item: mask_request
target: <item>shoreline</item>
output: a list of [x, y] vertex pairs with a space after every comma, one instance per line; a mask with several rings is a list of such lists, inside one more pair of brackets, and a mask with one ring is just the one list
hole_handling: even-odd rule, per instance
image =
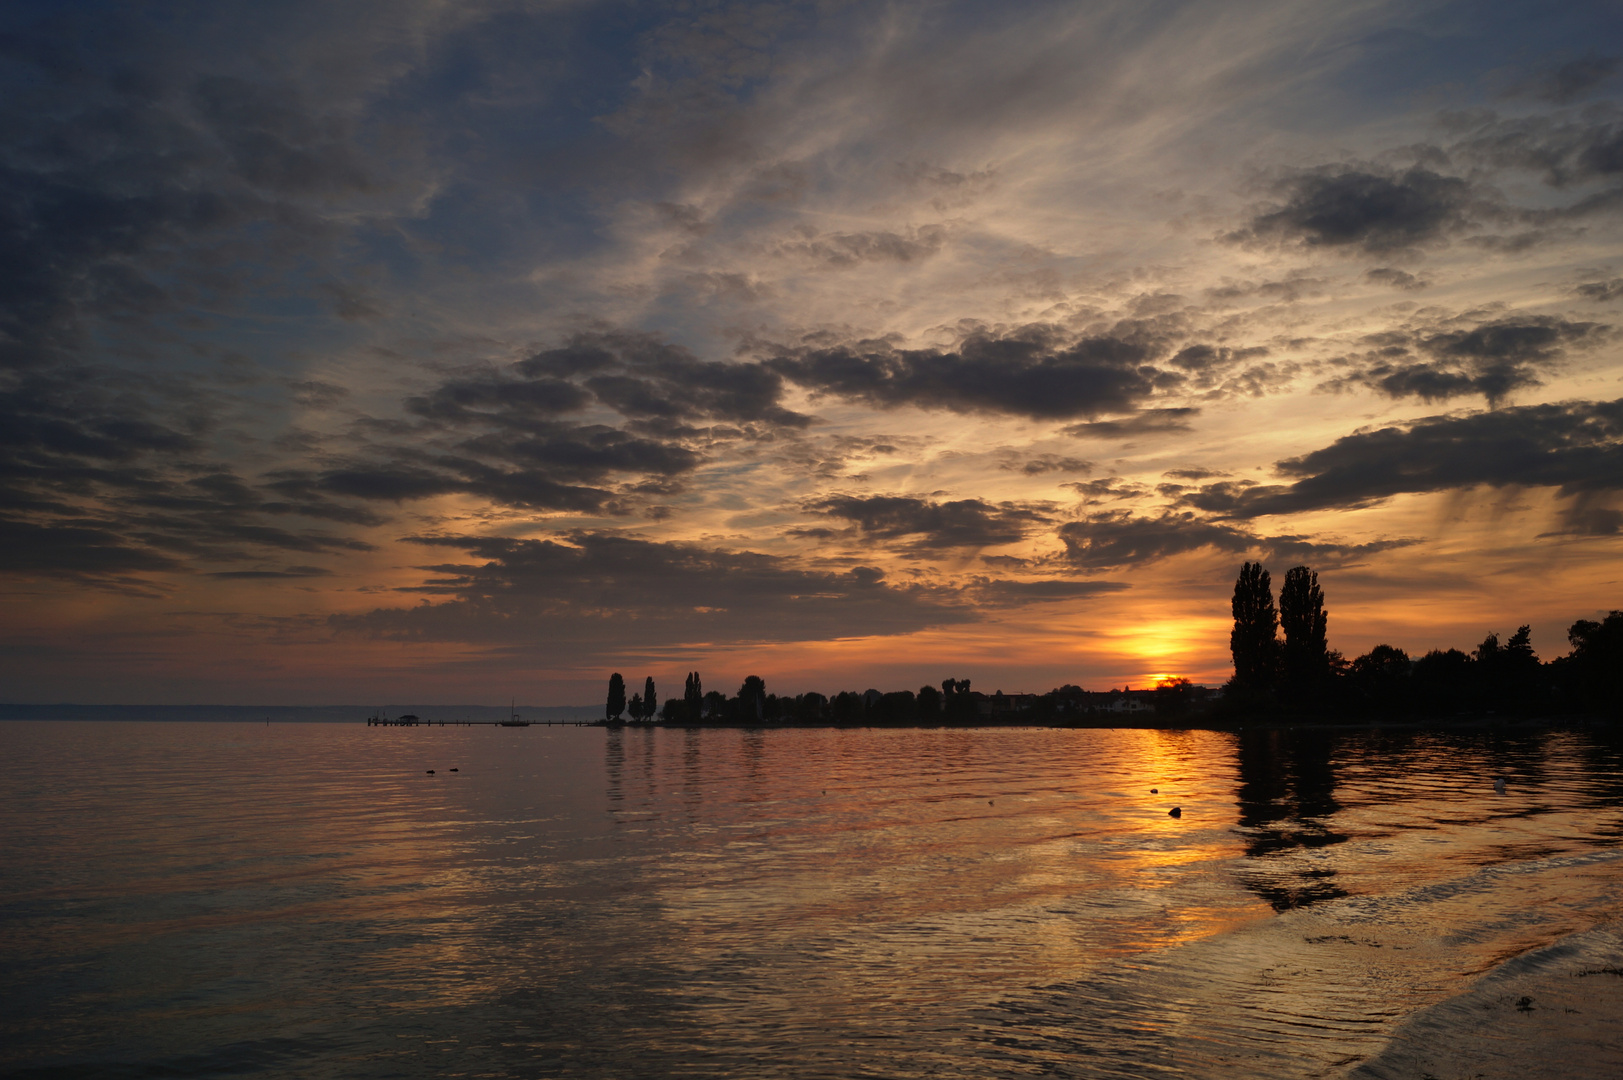
[[1605, 921], [1506, 960], [1481, 976], [1459, 994], [1414, 1012], [1400, 1023], [1380, 1051], [1341, 1074], [1344, 1080], [1443, 1080], [1466, 1077], [1488, 1080], [1559, 1080], [1580, 1076], [1623, 1076], [1623, 924]]

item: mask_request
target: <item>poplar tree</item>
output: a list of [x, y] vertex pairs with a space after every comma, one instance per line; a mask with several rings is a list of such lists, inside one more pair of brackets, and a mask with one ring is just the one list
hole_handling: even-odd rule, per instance
[[702, 719], [703, 696], [702, 685], [699, 673], [695, 671], [688, 674], [685, 686], [684, 700], [689, 718], [695, 722]]
[[658, 715], [658, 699], [656, 693], [655, 680], [650, 676], [646, 676], [643, 697], [644, 716], [651, 719]]
[[617, 721], [626, 709], [627, 703], [624, 680], [621, 674], [617, 672], [611, 675], [609, 682], [608, 693], [606, 705], [606, 720]]
[[1231, 647], [1235, 671], [1234, 681], [1237, 687], [1253, 690], [1270, 689], [1275, 681], [1278, 663], [1277, 627], [1278, 615], [1273, 599], [1270, 574], [1260, 563], [1246, 562], [1237, 578], [1232, 603], [1233, 623]]
[[1327, 621], [1323, 594], [1319, 586], [1316, 573], [1306, 566], [1298, 566], [1287, 571], [1279, 599], [1279, 621], [1284, 634], [1283, 666], [1286, 683], [1294, 688], [1306, 688], [1318, 683], [1328, 674]]

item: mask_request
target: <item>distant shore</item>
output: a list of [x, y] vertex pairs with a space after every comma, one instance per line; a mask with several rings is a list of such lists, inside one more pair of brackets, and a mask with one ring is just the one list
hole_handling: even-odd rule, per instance
[[720, 721], [651, 723], [594, 721], [591, 726], [620, 730], [702, 730], [706, 729], [783, 730], [806, 728], [828, 729], [971, 730], [988, 728], [1190, 730], [1234, 732], [1245, 730], [1312, 730], [1401, 729], [1578, 728], [1608, 727], [1617, 725], [1611, 718], [1593, 714], [1536, 716], [1486, 715], [1434, 718], [1376, 716], [1294, 720], [1270, 718], [1252, 720], [1189, 716], [1160, 719], [1153, 717], [1089, 717], [1070, 720], [1017, 719], [1007, 720], [983, 718], [975, 722], [932, 722], [878, 723], [862, 722], [783, 723], [775, 722], [744, 723]]
[[[506, 719], [512, 710], [540, 727], [551, 721], [583, 722], [613, 730], [691, 730], [714, 729], [770, 730], [801, 728], [889, 728], [919, 730], [1007, 728], [1189, 730], [1225, 731], [1290, 730], [1560, 728], [1618, 727], [1617, 720], [1599, 714], [1515, 715], [1479, 715], [1435, 717], [1375, 715], [1296, 720], [1274, 717], [1240, 719], [1202, 714], [1167, 717], [1140, 714], [1087, 716], [1066, 718], [980, 717], [968, 722], [951, 721], [884, 723], [853, 721], [739, 723], [730, 721], [611, 723], [603, 719], [601, 705], [539, 706], [401, 705], [384, 708], [389, 715], [414, 713], [435, 726], [463, 721], [490, 724]], [[379, 709], [374, 706], [99, 705], [64, 703], [36, 704], [0, 703], [0, 721], [204, 722], [255, 723], [363, 723]]]

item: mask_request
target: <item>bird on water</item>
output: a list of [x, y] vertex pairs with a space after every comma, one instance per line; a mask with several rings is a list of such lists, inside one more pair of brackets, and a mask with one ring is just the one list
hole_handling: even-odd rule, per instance
[[1172, 817], [1177, 818], [1181, 818], [1181, 807], [1174, 807], [1167, 813]]

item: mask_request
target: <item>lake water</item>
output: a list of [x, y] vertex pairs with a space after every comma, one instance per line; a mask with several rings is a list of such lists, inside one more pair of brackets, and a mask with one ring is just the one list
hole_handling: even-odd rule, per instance
[[[588, 1077], [1260, 1077], [1401, 1075], [1388, 1040], [1405, 1031], [1443, 1039], [1511, 958], [1568, 956], [1583, 941], [1610, 949], [1623, 877], [1623, 740], [1592, 731], [1178, 732], [1123, 730], [833, 730], [371, 729], [360, 724], [0, 723], [8, 792], [0, 859], [0, 1073], [11, 1076]], [[1613, 995], [1623, 979], [1592, 978], [1582, 985]]]

